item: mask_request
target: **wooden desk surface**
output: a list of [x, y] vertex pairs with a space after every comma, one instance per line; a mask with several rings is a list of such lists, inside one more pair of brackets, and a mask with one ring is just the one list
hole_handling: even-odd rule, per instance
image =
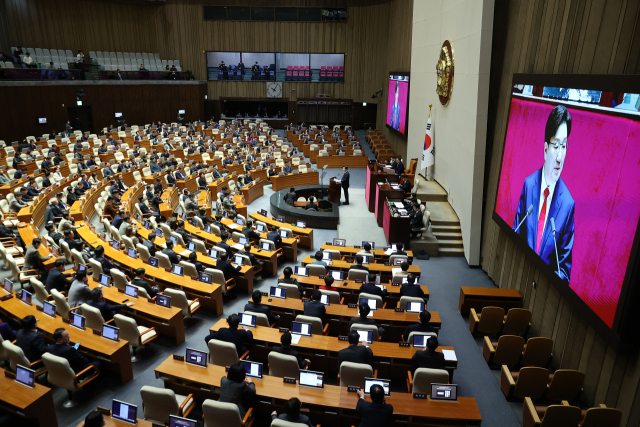
[[459, 310], [462, 316], [468, 316], [472, 307], [479, 312], [485, 307], [490, 306], [502, 307], [506, 311], [512, 308], [522, 308], [522, 296], [516, 289], [504, 288], [476, 287], [469, 287], [463, 286], [460, 288], [459, 305]]
[[56, 427], [58, 426], [52, 394], [52, 390], [49, 388], [37, 383], [31, 388], [19, 384], [4, 376], [5, 369], [0, 369], [0, 408], [4, 409], [12, 413], [19, 413], [27, 419], [37, 418], [41, 427]]
[[[104, 427], [131, 427], [132, 424], [122, 421], [117, 420], [109, 416], [103, 416], [105, 422]], [[152, 423], [143, 419], [138, 418], [136, 425], [140, 427], [152, 427]], [[84, 420], [76, 427], [84, 427]]]
[[293, 234], [301, 239], [299, 243], [302, 246], [307, 247], [312, 251], [314, 246], [313, 237], [313, 228], [304, 228], [298, 227], [294, 225], [289, 224], [280, 222], [270, 217], [264, 216], [257, 212], [249, 214], [249, 217], [257, 221], [262, 221], [270, 227], [276, 226], [279, 227], [283, 227], [291, 229]]
[[282, 176], [275, 176], [271, 177], [273, 191], [277, 191], [288, 188], [293, 187], [307, 185], [317, 185], [319, 181], [319, 175], [318, 171], [309, 171], [305, 172], [296, 174], [290, 174]]
[[[116, 364], [119, 368], [123, 385], [129, 382], [133, 377], [128, 341], [122, 340], [115, 342], [94, 334], [92, 330], [88, 328], [81, 330], [63, 322], [61, 317], [57, 315], [53, 318], [46, 315], [36, 309], [36, 304], [28, 306], [15, 297], [5, 301], [0, 301], [0, 309], [17, 319], [22, 319], [28, 315], [33, 315], [39, 320], [37, 325], [38, 329], [43, 331], [51, 338], [56, 329], [63, 327], [69, 332], [71, 343], [81, 343], [80, 349], [100, 359], [105, 360], [112, 364]], [[3, 290], [2, 295], [7, 294]]]
[[510, 288], [500, 288], [478, 287], [470, 287], [462, 286], [461, 291], [464, 295], [475, 296], [479, 296], [497, 298], [514, 299], [518, 299], [522, 298], [522, 297], [518, 290]]
[[[398, 267], [394, 267], [391, 265], [388, 266], [383, 264], [368, 264], [367, 266], [370, 272], [379, 272], [383, 274], [391, 274], [393, 268], [400, 268]], [[349, 270], [349, 268], [355, 264], [344, 261], [338, 260], [333, 260], [331, 265], [327, 266], [329, 270]], [[420, 269], [418, 265], [410, 265], [408, 271], [410, 273], [420, 276]], [[312, 263], [315, 259], [308, 255], [302, 262], [302, 266]]]
[[[355, 256], [359, 252], [363, 250], [362, 248], [357, 248], [353, 246], [344, 246], [346, 247], [339, 246], [335, 246], [332, 244], [326, 243], [321, 246], [320, 250], [338, 250], [342, 254], [349, 256]], [[388, 260], [391, 255], [394, 254], [387, 255], [384, 250], [380, 248], [376, 248], [371, 251], [375, 257]], [[405, 250], [410, 261], [413, 259], [413, 252], [409, 250]]]
[[[444, 422], [448, 425], [463, 425], [472, 424], [479, 425], [482, 419], [475, 398], [467, 397], [459, 397], [457, 402], [444, 402], [432, 401], [428, 399], [416, 401], [409, 393], [398, 393], [393, 392], [385, 400], [394, 406], [394, 414], [409, 416], [414, 418], [427, 419]], [[295, 384], [284, 384], [281, 378], [266, 375], [261, 379], [252, 379], [255, 384], [257, 397], [283, 400], [296, 397], [304, 404], [350, 411], [356, 408], [358, 397], [356, 393], [349, 393], [347, 387], [327, 385], [322, 389], [317, 389], [299, 386]], [[175, 360], [170, 356], [161, 363], [155, 370], [157, 378], [182, 380], [186, 384], [193, 383], [197, 386], [215, 392], [219, 389], [222, 377], [226, 376], [225, 367], [208, 364], [206, 368], [191, 365]]]

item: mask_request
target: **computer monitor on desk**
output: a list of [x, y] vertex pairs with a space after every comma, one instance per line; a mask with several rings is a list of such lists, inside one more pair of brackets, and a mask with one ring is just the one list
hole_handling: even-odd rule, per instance
[[34, 388], [35, 376], [35, 371], [20, 365], [16, 365], [16, 370], [15, 381], [20, 384], [30, 388]]
[[99, 285], [106, 287], [109, 287], [110, 285], [110, 277], [104, 274], [100, 273], [99, 280]]
[[429, 339], [432, 336], [426, 335], [413, 334], [413, 346], [417, 348], [426, 348], [427, 343]]
[[245, 326], [251, 327], [255, 327], [256, 325], [256, 316], [254, 315], [244, 313], [240, 313], [239, 315], [240, 319], [240, 325]]
[[311, 323], [295, 322], [296, 321], [292, 322], [292, 334], [295, 334], [304, 336], [311, 337]]
[[323, 383], [323, 379], [324, 373], [320, 372], [301, 370], [300, 373], [299, 385], [303, 386], [315, 388], [323, 388], [324, 384]]
[[308, 268], [304, 267], [300, 267], [296, 266], [295, 269], [295, 275], [306, 277], [308, 277], [309, 273]]
[[112, 403], [112, 418], [118, 420], [127, 422], [133, 424], [137, 424], [137, 406], [133, 405], [114, 399]]
[[364, 343], [371, 344], [372, 342], [373, 332], [369, 330], [363, 330], [353, 329], [354, 332], [358, 333], [359, 337], [359, 341]]
[[359, 303], [360, 304], [365, 304], [369, 305], [370, 309], [373, 310], [377, 310], [377, 301], [376, 299], [372, 299], [360, 298]]
[[195, 350], [187, 347], [186, 352], [185, 362], [194, 365], [202, 367], [207, 367], [207, 353], [202, 351]]
[[344, 279], [344, 272], [340, 271], [330, 271], [330, 275], [337, 281], [343, 281]]
[[158, 294], [156, 297], [156, 305], [167, 308], [171, 308], [171, 297], [163, 294]]
[[84, 316], [73, 313], [71, 315], [70, 324], [75, 327], [79, 329], [84, 330], [85, 328], [85, 320], [86, 320]]
[[243, 365], [247, 376], [255, 378], [262, 378], [263, 374], [263, 364], [258, 362], [240, 360]]
[[197, 421], [172, 415], [170, 415], [170, 420], [169, 427], [196, 427], [198, 426]]
[[327, 251], [323, 252], [323, 258], [322, 256], [323, 261], [331, 261], [332, 257], [332, 253], [330, 252], [325, 252]]
[[431, 383], [431, 393], [430, 398], [431, 400], [450, 401], [457, 401], [457, 384], [441, 384]]
[[425, 310], [425, 303], [423, 302], [408, 302], [406, 311], [412, 313], [420, 313]]
[[43, 313], [51, 317], [55, 317], [56, 306], [48, 301], [44, 301], [43, 306]]
[[334, 238], [333, 240], [333, 244], [334, 246], [345, 247], [346, 245], [346, 239], [342, 239]]
[[137, 298], [138, 296], [138, 290], [137, 286], [130, 285], [126, 285], [125, 288], [125, 294], [133, 298]]
[[371, 386], [375, 385], [379, 385], [383, 388], [385, 396], [389, 396], [390, 394], [390, 380], [383, 379], [369, 378], [365, 378], [365, 382], [364, 393], [366, 394], [370, 394], [370, 390]]
[[270, 296], [273, 298], [286, 299], [286, 289], [275, 286], [271, 286], [270, 289]]

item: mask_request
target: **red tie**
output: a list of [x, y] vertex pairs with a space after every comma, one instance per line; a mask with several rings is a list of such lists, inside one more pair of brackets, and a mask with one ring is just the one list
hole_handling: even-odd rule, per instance
[[550, 193], [548, 188], [545, 188], [544, 193], [544, 201], [540, 213], [538, 221], [537, 235], [536, 246], [536, 253], [538, 253], [540, 249], [541, 242], [544, 229], [545, 221], [547, 206], [547, 199]]

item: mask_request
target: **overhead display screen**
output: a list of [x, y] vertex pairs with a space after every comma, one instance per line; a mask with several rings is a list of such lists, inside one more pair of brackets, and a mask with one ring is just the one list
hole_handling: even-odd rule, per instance
[[386, 125], [405, 137], [408, 129], [407, 124], [408, 99], [409, 93], [409, 77], [408, 73], [402, 74], [390, 73], [388, 83], [388, 98]]
[[517, 83], [513, 88], [495, 210], [496, 214], [515, 240], [525, 247], [525, 254], [544, 263], [542, 269], [553, 283], [570, 288], [609, 328], [613, 328], [623, 302], [625, 284], [629, 284], [629, 277], [635, 260], [633, 256], [640, 212], [640, 101], [638, 93], [598, 90], [598, 80], [596, 76], [586, 87], [559, 87]]

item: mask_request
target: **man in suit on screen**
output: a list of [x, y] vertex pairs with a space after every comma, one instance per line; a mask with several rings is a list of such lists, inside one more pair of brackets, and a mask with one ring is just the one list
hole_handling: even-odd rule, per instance
[[395, 100], [392, 108], [391, 119], [391, 127], [399, 132], [400, 128], [400, 116], [399, 93], [399, 81], [396, 81], [395, 96]]
[[543, 166], [525, 179], [512, 228], [525, 239], [530, 247], [549, 265], [553, 268], [562, 280], [569, 282], [572, 262], [572, 250], [574, 242], [574, 223], [575, 203], [566, 185], [560, 177], [568, 148], [568, 137], [571, 131], [572, 119], [567, 109], [560, 104], [551, 111], [545, 127], [544, 160]]

